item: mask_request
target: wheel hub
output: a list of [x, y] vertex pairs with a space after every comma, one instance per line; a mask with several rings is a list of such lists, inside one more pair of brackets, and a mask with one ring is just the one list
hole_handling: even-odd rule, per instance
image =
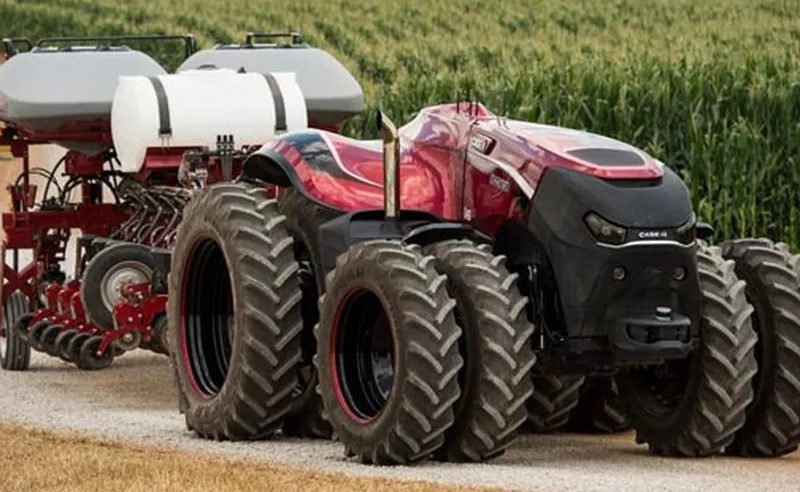
[[367, 290], [358, 290], [345, 297], [336, 317], [334, 334], [335, 342], [334, 346], [336, 370], [334, 376], [337, 395], [342, 407], [351, 418], [360, 423], [366, 423], [376, 418], [384, 408], [391, 393], [394, 381], [394, 342], [388, 317], [379, 298], [373, 293]]
[[101, 282], [101, 297], [104, 304], [108, 310], [113, 312], [114, 306], [120, 302], [123, 298], [122, 293], [122, 289], [126, 284], [133, 283], [141, 283], [148, 282], [152, 274], [151, 269], [142, 263], [135, 261], [123, 261], [108, 270], [103, 276]]

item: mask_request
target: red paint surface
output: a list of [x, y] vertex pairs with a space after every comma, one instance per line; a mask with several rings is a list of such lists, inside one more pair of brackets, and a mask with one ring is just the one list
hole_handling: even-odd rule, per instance
[[[546, 170], [553, 167], [567, 168], [604, 179], [651, 179], [664, 175], [661, 165], [642, 151], [621, 142], [585, 132], [509, 120], [493, 115], [481, 105], [474, 104], [448, 104], [426, 108], [413, 120], [400, 129], [401, 157], [400, 162], [402, 209], [428, 211], [448, 221], [468, 222], [483, 232], [494, 233], [506, 220], [516, 220], [524, 216], [529, 199], [523, 188], [535, 191]], [[332, 133], [320, 131], [335, 152], [346, 177], [336, 176], [314, 167], [288, 141], [278, 138], [266, 146], [283, 155], [295, 170], [302, 185], [311, 196], [339, 210], [352, 211], [383, 208], [383, 176], [381, 143], [377, 141], [358, 141]], [[570, 155], [569, 151], [588, 148], [606, 148], [634, 151], [642, 157], [644, 164], [639, 166], [599, 166]], [[475, 147], [469, 144], [475, 138]]]

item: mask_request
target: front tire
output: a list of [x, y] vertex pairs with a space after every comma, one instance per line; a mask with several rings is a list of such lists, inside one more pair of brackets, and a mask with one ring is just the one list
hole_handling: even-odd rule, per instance
[[318, 350], [316, 361], [320, 391], [327, 420], [331, 423], [334, 433], [344, 445], [346, 455], [359, 457], [362, 462], [382, 465], [411, 463], [428, 457], [444, 444], [446, 431], [454, 424], [453, 408], [460, 395], [458, 375], [463, 363], [457, 347], [461, 333], [453, 314], [455, 303], [447, 294], [445, 277], [437, 274], [431, 257], [423, 257], [416, 248], [392, 241], [369, 241], [355, 246], [338, 258], [336, 269], [330, 274], [326, 293], [321, 304], [321, 317], [317, 336]]
[[752, 380], [757, 371], [754, 348], [758, 340], [751, 323], [752, 308], [745, 297], [745, 283], [736, 277], [733, 262], [723, 259], [718, 248], [703, 247], [697, 251], [697, 263], [702, 299], [699, 345], [686, 359], [671, 361], [658, 366], [638, 368], [620, 373], [617, 378], [630, 423], [637, 433], [637, 442], [648, 444], [651, 453], [659, 455], [684, 456], [705, 456], [718, 453], [733, 442], [735, 433], [744, 425], [746, 408], [753, 399]]
[[263, 438], [275, 433], [294, 404], [293, 396], [301, 354], [300, 340], [302, 329], [300, 310], [301, 294], [296, 275], [298, 267], [292, 252], [293, 241], [285, 226], [285, 218], [264, 189], [250, 185], [225, 183], [211, 186], [200, 192], [185, 210], [172, 256], [168, 307], [170, 359], [177, 383], [180, 405], [188, 427], [204, 438], [239, 440]]
[[580, 389], [584, 381], [584, 376], [572, 375], [544, 374], [535, 368], [532, 372], [534, 391], [526, 405], [528, 413], [528, 426], [531, 431], [538, 433], [554, 432], [564, 426], [568, 421], [571, 413], [579, 403]]
[[432, 245], [425, 251], [434, 257], [437, 271], [447, 276], [448, 293], [456, 300], [456, 320], [462, 331], [460, 351], [465, 364], [459, 377], [463, 393], [455, 406], [455, 423], [446, 434], [445, 445], [437, 453], [438, 457], [447, 461], [484, 461], [502, 454], [513, 441], [520, 426], [525, 423], [527, 416], [525, 403], [533, 392], [533, 384], [529, 374], [535, 362], [535, 358], [530, 340], [535, 327], [528, 321], [525, 309], [527, 299], [522, 297], [516, 284], [517, 275], [509, 273], [505, 265], [505, 257], [492, 255], [490, 247], [477, 245], [467, 240], [453, 240]]
[[21, 324], [30, 321], [28, 298], [20, 291], [16, 291], [10, 294], [3, 305], [2, 314], [2, 340], [0, 340], [0, 364], [3, 369], [11, 371], [23, 371], [29, 369], [30, 357], [30, 345], [20, 336]]
[[610, 434], [627, 430], [629, 426], [619, 392], [618, 384], [613, 376], [593, 376], [586, 379], [580, 390], [579, 404], [571, 413], [567, 428], [573, 431]]
[[759, 371], [754, 380], [755, 399], [748, 409], [746, 424], [738, 433], [728, 453], [744, 456], [781, 456], [795, 451], [800, 441], [800, 280], [789, 255], [771, 241], [764, 239], [742, 239], [724, 243], [722, 247], [723, 255], [736, 263], [736, 274], [747, 283], [745, 290], [748, 300], [754, 307], [752, 321], [758, 337], [756, 349]]

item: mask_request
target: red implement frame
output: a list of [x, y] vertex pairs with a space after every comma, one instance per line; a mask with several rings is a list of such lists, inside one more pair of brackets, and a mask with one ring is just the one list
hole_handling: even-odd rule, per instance
[[[30, 183], [30, 146], [50, 143], [54, 140], [71, 140], [78, 137], [69, 133], [54, 135], [42, 135], [7, 129], [0, 137], [0, 145], [10, 146], [13, 156], [22, 160], [23, 169], [22, 182], [8, 187], [12, 210], [1, 214], [5, 238], [0, 250], [2, 257], [2, 284], [0, 288], [0, 300], [4, 304], [8, 296], [16, 290], [23, 292], [31, 301], [31, 309], [38, 307], [37, 289], [43, 274], [63, 260], [71, 228], [78, 229], [84, 233], [107, 236], [128, 217], [127, 212], [118, 208], [115, 204], [103, 203], [102, 193], [87, 179], [80, 182], [81, 201], [64, 209], [52, 210], [36, 210], [34, 203], [37, 188]], [[109, 157], [106, 153], [90, 156], [71, 151], [65, 156], [66, 172], [71, 176], [81, 178], [101, 177], [103, 166]], [[20, 266], [20, 250], [32, 250], [32, 260]], [[80, 134], [81, 139], [104, 140], [104, 135]], [[6, 252], [12, 253], [10, 264]]]

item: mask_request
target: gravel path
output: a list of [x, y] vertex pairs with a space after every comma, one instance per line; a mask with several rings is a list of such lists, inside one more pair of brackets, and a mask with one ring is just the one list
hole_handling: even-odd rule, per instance
[[388, 477], [421, 479], [455, 484], [500, 486], [523, 489], [570, 490], [660, 490], [693, 489], [734, 491], [771, 490], [797, 490], [800, 486], [800, 452], [778, 460], [752, 460], [721, 457], [697, 460], [656, 458], [648, 455], [643, 447], [634, 445], [632, 433], [606, 437], [564, 434], [523, 436], [504, 456], [488, 464], [474, 465], [452, 465], [429, 462], [413, 467], [368, 467], [344, 458], [340, 444], [321, 441], [278, 438], [271, 441], [240, 443], [202, 441], [186, 431], [182, 417], [177, 413], [170, 372], [166, 358], [135, 351], [117, 360], [112, 367], [102, 372], [88, 373], [45, 356], [35, 355], [30, 372], [22, 373], [0, 372], [0, 420], [133, 441], [322, 470]]

